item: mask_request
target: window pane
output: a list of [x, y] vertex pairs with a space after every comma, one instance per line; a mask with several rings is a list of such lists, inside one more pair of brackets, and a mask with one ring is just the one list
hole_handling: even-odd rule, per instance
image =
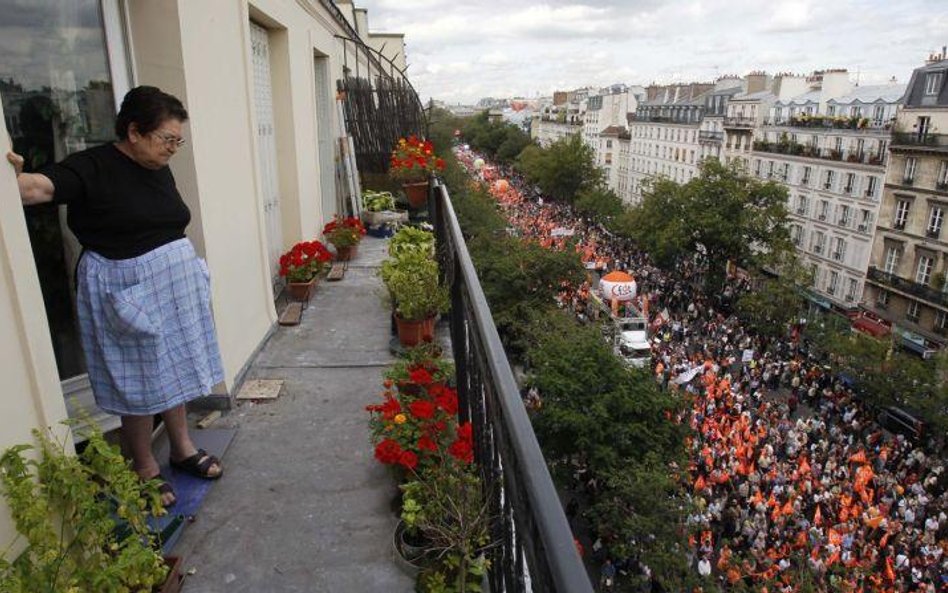
[[[0, 0], [0, 38], [4, 57], [0, 62], [0, 95], [14, 150], [26, 157], [26, 170], [30, 171], [59, 160], [72, 153], [113, 139], [115, 108], [99, 0], [34, 0], [30, 2]], [[36, 262], [60, 378], [65, 379], [85, 372], [76, 329], [72, 275], [79, 249], [74, 237], [65, 229], [64, 214], [55, 205], [26, 208], [27, 225]]]

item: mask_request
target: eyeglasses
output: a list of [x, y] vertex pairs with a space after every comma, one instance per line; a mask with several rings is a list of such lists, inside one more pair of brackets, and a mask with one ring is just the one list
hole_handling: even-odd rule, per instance
[[186, 143], [186, 139], [172, 135], [168, 135], [158, 132], [152, 132], [151, 134], [155, 136], [160, 142], [167, 146], [173, 145], [180, 148]]

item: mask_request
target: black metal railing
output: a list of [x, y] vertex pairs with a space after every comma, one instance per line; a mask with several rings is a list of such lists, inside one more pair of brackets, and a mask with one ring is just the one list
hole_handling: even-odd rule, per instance
[[489, 550], [491, 564], [488, 579], [490, 590], [495, 593], [547, 592], [556, 593], [592, 593], [593, 589], [586, 571], [574, 545], [573, 536], [526, 411], [468, 250], [446, 187], [434, 178], [429, 196], [429, 208], [435, 228], [440, 266], [451, 291], [450, 330], [456, 367], [461, 420], [472, 422], [475, 444], [475, 457], [491, 504], [492, 536], [497, 545]]
[[723, 123], [724, 127], [735, 128], [752, 128], [756, 126], [756, 119], [743, 117], [725, 117]]
[[897, 132], [892, 134], [892, 147], [901, 146], [907, 146], [915, 148], [919, 148], [937, 150], [941, 151], [948, 150], [948, 134], [918, 133], [911, 133]]
[[723, 132], [717, 131], [699, 131], [699, 137], [698, 135], [699, 142], [704, 142], [721, 143], [723, 140]]
[[812, 117], [807, 119], [797, 118], [768, 118], [763, 122], [763, 126], [770, 127], [782, 127], [805, 128], [815, 131], [822, 131], [845, 130], [850, 132], [867, 133], [888, 133], [891, 127], [890, 122], [873, 121], [866, 118], [846, 118], [838, 119], [830, 117]]
[[948, 293], [943, 292], [926, 285], [902, 278], [894, 274], [888, 273], [871, 266], [870, 265], [867, 275], [868, 279], [877, 283], [923, 299], [929, 302], [944, 306], [948, 306]]

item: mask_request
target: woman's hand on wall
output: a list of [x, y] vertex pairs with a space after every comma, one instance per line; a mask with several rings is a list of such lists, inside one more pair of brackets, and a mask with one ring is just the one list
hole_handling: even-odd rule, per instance
[[11, 151], [7, 151], [7, 160], [14, 168], [19, 189], [21, 200], [24, 205], [40, 204], [52, 201], [55, 188], [52, 182], [47, 176], [37, 173], [23, 173], [24, 161], [23, 156]]

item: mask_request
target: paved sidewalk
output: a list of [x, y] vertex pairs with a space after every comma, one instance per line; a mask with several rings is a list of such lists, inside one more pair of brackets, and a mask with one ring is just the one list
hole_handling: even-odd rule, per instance
[[401, 572], [392, 559], [392, 535], [396, 520], [389, 507], [396, 491], [392, 478], [373, 458], [364, 406], [380, 397], [382, 368], [393, 360], [389, 352], [390, 322], [376, 270], [385, 256], [386, 241], [367, 237], [341, 283], [321, 282], [299, 326], [278, 329], [251, 366], [247, 379], [285, 379], [282, 395], [274, 402], [241, 405], [215, 424], [240, 429], [224, 460], [225, 475], [212, 489], [194, 523], [188, 526], [175, 552], [185, 557], [185, 567], [197, 569], [185, 582], [184, 593], [413, 592], [414, 580]]

